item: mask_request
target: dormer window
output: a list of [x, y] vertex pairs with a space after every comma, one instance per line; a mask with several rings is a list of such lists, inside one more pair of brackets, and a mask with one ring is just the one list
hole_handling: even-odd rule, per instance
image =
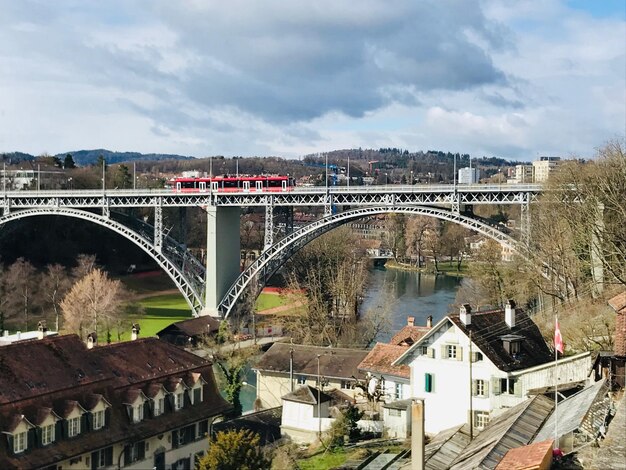
[[17, 454], [25, 451], [27, 447], [27, 433], [26, 431], [20, 432], [13, 435], [13, 453]]
[[179, 410], [183, 408], [184, 404], [184, 393], [185, 392], [181, 391], [174, 395], [175, 401], [174, 405], [175, 409], [175, 410]]
[[164, 396], [159, 396], [161, 397], [155, 397], [154, 402], [154, 410], [153, 412], [154, 416], [158, 416], [164, 413], [165, 401]]
[[98, 410], [100, 411], [95, 411], [93, 414], [93, 428], [94, 430], [98, 430], [104, 427], [105, 425], [105, 410]]
[[48, 445], [55, 441], [55, 428], [56, 428], [55, 424], [49, 424], [51, 425], [43, 426], [41, 429], [41, 442], [43, 446]]
[[138, 422], [142, 421], [144, 418], [144, 410], [143, 403], [137, 404], [139, 405], [134, 406], [132, 410], [133, 422], [137, 423]]
[[524, 338], [523, 336], [513, 334], [509, 334], [501, 337], [503, 343], [503, 347], [506, 353], [512, 356], [521, 353], [521, 345]]
[[79, 416], [80, 417], [76, 417], [68, 419], [67, 421], [68, 437], [74, 437], [81, 433], [81, 417]]

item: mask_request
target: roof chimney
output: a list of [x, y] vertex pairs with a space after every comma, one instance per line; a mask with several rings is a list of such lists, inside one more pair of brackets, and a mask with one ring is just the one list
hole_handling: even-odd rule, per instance
[[432, 322], [433, 318], [432, 315], [427, 316], [426, 327], [431, 328], [432, 328]]
[[88, 349], [92, 349], [96, 344], [97, 342], [97, 338], [95, 333], [89, 333], [87, 337], [87, 347]]
[[516, 326], [516, 319], [515, 302], [512, 300], [508, 300], [505, 306], [505, 323], [510, 327], [508, 328], [512, 328]]
[[17, 331], [16, 334], [16, 339], [19, 340], [21, 339], [21, 331]]
[[407, 319], [407, 325], [412, 327], [413, 325], [414, 327], [415, 317], [411, 316], [410, 316]]
[[131, 340], [133, 341], [138, 339], [140, 328], [139, 324], [134, 323], [132, 324], [131, 335]]
[[43, 339], [46, 335], [47, 329], [45, 320], [38, 322], [38, 339]]
[[469, 304], [465, 304], [460, 307], [460, 319], [463, 324], [467, 326], [471, 325], [471, 307]]

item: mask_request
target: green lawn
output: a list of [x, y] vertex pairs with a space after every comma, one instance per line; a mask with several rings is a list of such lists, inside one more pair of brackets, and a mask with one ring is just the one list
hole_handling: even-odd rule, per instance
[[280, 295], [275, 294], [261, 293], [257, 299], [256, 304], [256, 311], [260, 312], [268, 309], [278, 307], [286, 304], [286, 299]]
[[[137, 320], [141, 328], [140, 337], [148, 337], [153, 336], [159, 331], [172, 323], [187, 319], [192, 318], [191, 311], [181, 294], [169, 294], [167, 295], [158, 295], [141, 299], [137, 302], [144, 307], [145, 314]], [[130, 339], [130, 331], [122, 335], [122, 340], [126, 340]]]
[[344, 450], [339, 449], [339, 450], [332, 452], [322, 453], [306, 459], [298, 460], [298, 467], [302, 470], [327, 470], [342, 465], [346, 461], [348, 456]]

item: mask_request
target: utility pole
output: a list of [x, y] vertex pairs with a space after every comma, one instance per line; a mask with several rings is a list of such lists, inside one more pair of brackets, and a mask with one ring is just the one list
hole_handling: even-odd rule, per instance
[[318, 419], [318, 438], [321, 443], [321, 390], [320, 392], [321, 387], [320, 364], [320, 354], [317, 354], [317, 397]]
[[470, 442], [473, 438], [474, 417], [473, 414], [473, 386], [472, 363], [472, 331], [470, 327], [469, 332], [469, 391], [470, 389], [469, 398], [469, 416]]
[[136, 162], [133, 162], [133, 190], [137, 189], [136, 188]]

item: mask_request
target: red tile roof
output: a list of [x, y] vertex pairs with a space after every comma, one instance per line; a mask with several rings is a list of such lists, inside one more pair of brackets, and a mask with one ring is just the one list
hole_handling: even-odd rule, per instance
[[364, 359], [358, 366], [359, 369], [367, 372], [390, 375], [410, 379], [410, 368], [406, 365], [393, 366], [392, 363], [408, 350], [406, 346], [400, 346], [392, 344], [377, 343]]
[[549, 469], [552, 461], [552, 450], [554, 439], [548, 440], [516, 448], [510, 449], [496, 467], [496, 470], [538, 470]]
[[423, 326], [416, 326], [406, 325], [397, 333], [393, 336], [389, 343], [389, 344], [396, 345], [410, 346], [419, 340], [423, 336], [431, 330], [431, 327]]
[[609, 305], [618, 313], [626, 313], [626, 291], [615, 296], [608, 301]]

